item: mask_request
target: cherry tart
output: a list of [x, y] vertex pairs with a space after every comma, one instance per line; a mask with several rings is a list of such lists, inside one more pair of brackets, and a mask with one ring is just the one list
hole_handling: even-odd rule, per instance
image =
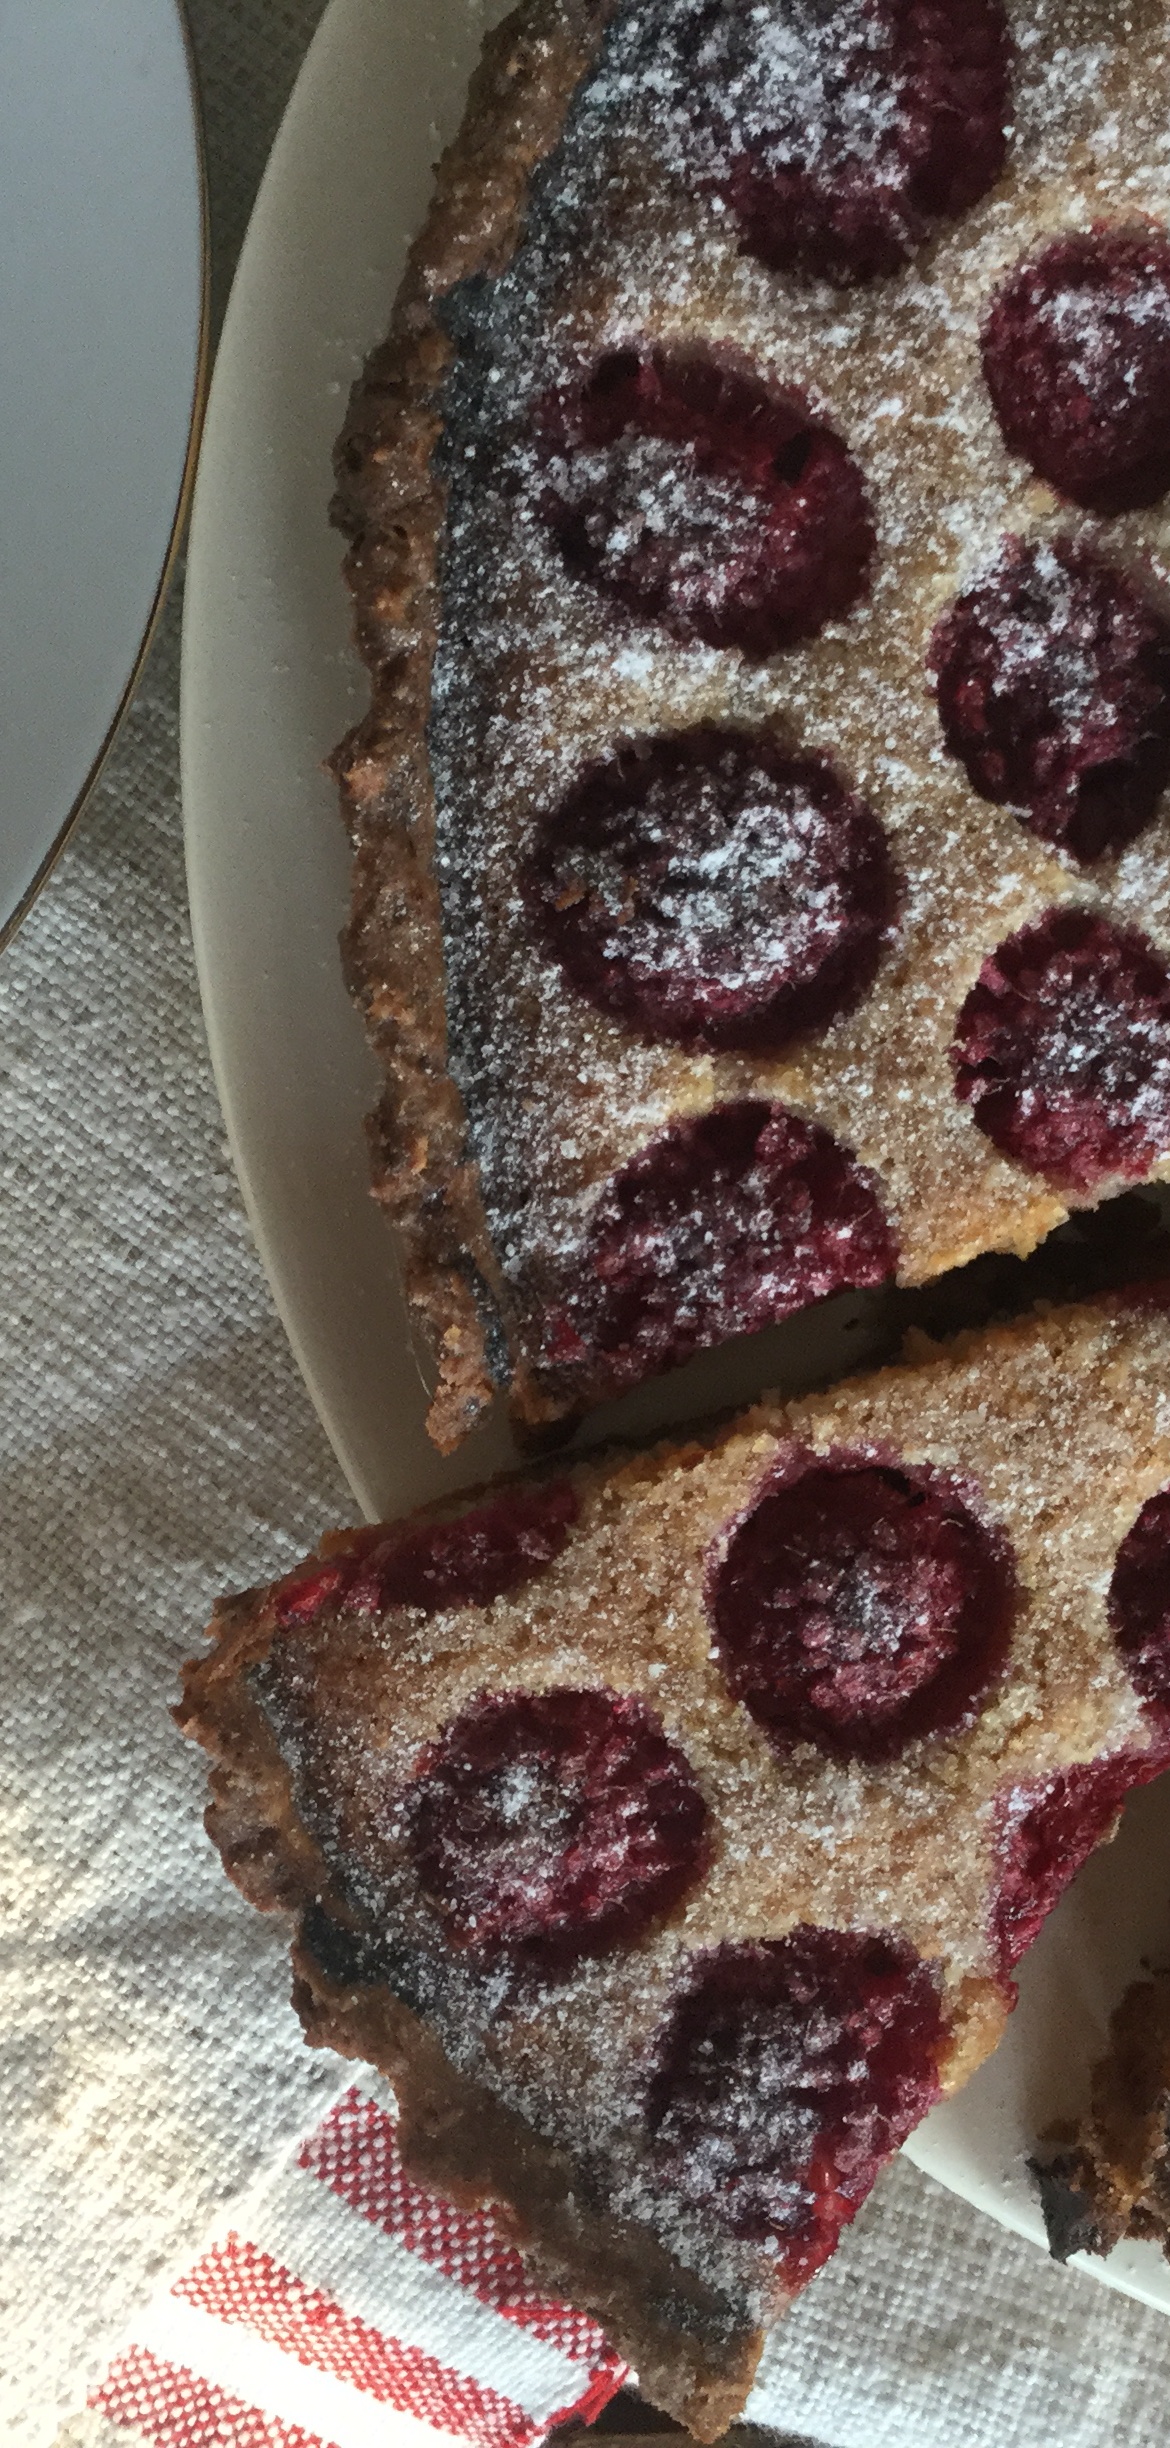
[[335, 760], [356, 857], [347, 969], [387, 1080], [372, 1130], [376, 1192], [405, 1231], [410, 1292], [430, 1324], [441, 1370], [431, 1432], [452, 1446], [500, 1387], [532, 1437], [642, 1379], [847, 1286], [923, 1281], [990, 1248], [1025, 1253], [1072, 1209], [1170, 1169], [1170, 521], [1170, 26], [1161, 0], [529, 0], [491, 39], [383, 345], [357, 385], [339, 447], [336, 504], [373, 703]]
[[256, 1905], [295, 1913], [295, 1998], [310, 2041], [371, 2060], [396, 2086], [410, 2171], [440, 2193], [499, 2204], [543, 2279], [599, 2318], [651, 2399], [711, 2440], [745, 2400], [765, 2329], [826, 2260], [892, 2151], [993, 2048], [1014, 1997], [1013, 1967], [1076, 1868], [1113, 1827], [1125, 1794], [1170, 1765], [1170, 1298], [1153, 1291], [1069, 1308], [961, 1340], [816, 1399], [760, 1407], [691, 1441], [483, 1490], [459, 1506], [333, 1537], [285, 1579], [221, 1605], [209, 1654], [188, 1668], [180, 1721], [213, 1755], [208, 1826], [229, 1874]]

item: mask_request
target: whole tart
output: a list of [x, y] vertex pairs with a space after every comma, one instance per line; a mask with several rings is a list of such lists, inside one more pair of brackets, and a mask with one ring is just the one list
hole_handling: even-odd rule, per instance
[[491, 36], [382, 346], [357, 384], [337, 453], [337, 505], [372, 705], [335, 760], [356, 854], [347, 971], [387, 1079], [372, 1131], [375, 1190], [405, 1234], [409, 1286], [439, 1356], [432, 1435], [453, 1446], [500, 1388], [532, 1437], [691, 1354], [850, 1285], [921, 1282], [990, 1248], [1025, 1253], [1072, 1209], [1170, 1170], [1170, 849], [1162, 800], [1170, 768], [1170, 22], [1157, 0], [530, 0]]
[[1170, 1304], [1150, 1293], [1059, 1310], [954, 1343], [810, 1401], [763, 1405], [693, 1440], [505, 1484], [400, 1523], [338, 1534], [284, 1580], [222, 1603], [210, 1653], [187, 1668], [180, 1721], [213, 1755], [208, 1826], [229, 1874], [257, 1906], [296, 1914], [294, 1998], [310, 2041], [371, 2060], [395, 2084], [408, 2171], [458, 2201], [493, 2201], [542, 2280], [597, 2317], [654, 2402], [713, 2440], [745, 2401], [766, 2328], [824, 2263], [893, 2149], [993, 2048], [1014, 1997], [1013, 1967], [1077, 1866], [1113, 1828], [1125, 1794], [1170, 1764], [1170, 1614], [1150, 1615], [1151, 1576], [1170, 1577]]

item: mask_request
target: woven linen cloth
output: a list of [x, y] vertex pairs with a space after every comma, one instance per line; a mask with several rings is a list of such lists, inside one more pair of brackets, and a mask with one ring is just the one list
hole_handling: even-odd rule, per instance
[[520, 2257], [483, 2210], [460, 2211], [420, 2189], [405, 2175], [398, 2152], [393, 2097], [370, 2075], [348, 2089], [307, 2137], [258, 2183], [204, 2244], [196, 2260], [143, 2308], [91, 2396], [90, 2409], [114, 2435], [130, 2432], [160, 2448], [204, 2448], [204, 2443], [238, 2441], [254, 2448], [419, 2448], [530, 2448], [561, 2420], [590, 2421], [621, 2385], [627, 2372], [594, 2320], [535, 2294]]
[[[170, 1725], [178, 1668], [218, 1590], [284, 1572], [327, 1525], [355, 1517], [273, 1313], [230, 1175], [202, 1033], [185, 910], [177, 795], [177, 595], [104, 781], [53, 880], [0, 964], [0, 1348], [0, 1588], [3, 1592], [0, 1801], [0, 2117], [5, 2141], [0, 2269], [0, 2438], [15, 2448], [146, 2439], [113, 2384], [134, 2332], [158, 2340], [166, 2319], [224, 2321], [225, 2292], [209, 2313], [210, 2268], [225, 2283], [233, 2232], [274, 2263], [278, 2204], [292, 2287], [279, 2362], [316, 2292], [337, 2319], [424, 2356], [435, 2333], [408, 2335], [409, 2292], [387, 2299], [385, 2234], [357, 2213], [331, 2260], [288, 2231], [290, 2167], [350, 2076], [303, 2046], [289, 2005], [284, 1932], [249, 1911], [224, 1879], [200, 1826], [204, 1765]], [[1013, 2240], [901, 2162], [888, 2172], [835, 2260], [773, 2340], [751, 2409], [756, 2418], [831, 2448], [1165, 2448], [1170, 2324]], [[264, 155], [319, 9], [314, 0], [191, 0], [208, 120], [219, 305]], [[235, 2420], [222, 2396], [172, 2437], [189, 2448], [294, 2448], [313, 2425]], [[272, 2343], [250, 2318], [236, 2321], [234, 2372], [255, 2336], [254, 2373], [272, 2375]], [[365, 2387], [363, 2441], [395, 2440], [391, 2399]], [[498, 2392], [540, 2425], [551, 2407], [527, 2395], [516, 2323], [517, 2376]]]

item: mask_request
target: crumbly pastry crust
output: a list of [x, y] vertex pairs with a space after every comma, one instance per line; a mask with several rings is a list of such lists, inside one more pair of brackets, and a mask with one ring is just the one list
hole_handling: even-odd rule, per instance
[[571, 2154], [546, 2142], [527, 2121], [451, 2063], [437, 2036], [366, 1963], [351, 1906], [296, 1808], [289, 1770], [264, 1711], [246, 1682], [247, 1669], [264, 1655], [273, 1633], [261, 1590], [220, 1602], [210, 1628], [217, 1647], [206, 1663], [189, 1670], [178, 1723], [213, 1754], [205, 1825], [233, 1882], [258, 1910], [296, 1912], [293, 2001], [310, 2044], [370, 2063], [393, 2083], [399, 2112], [399, 2145], [409, 2174], [460, 2205], [490, 2202], [505, 2220], [538, 2278], [596, 2317], [637, 2370], [643, 2392], [703, 2439], [718, 2439], [747, 2399], [764, 2338], [758, 2324], [731, 2318], [726, 2298], [682, 2265], [645, 2230], [590, 2206], [580, 2195]]
[[[604, 1186], [661, 1130], [736, 1097], [770, 1097], [831, 1131], [876, 1184], [900, 1246], [899, 1279], [917, 1283], [990, 1247], [1026, 1253], [1079, 1198], [1000, 1156], [953, 1094], [948, 1046], [959, 1007], [995, 944], [1057, 903], [1103, 910], [1170, 953], [1170, 867], [1162, 818], [1118, 858], [1083, 869], [976, 794], [943, 747], [926, 668], [932, 624], [1008, 535], [1085, 538], [1166, 601], [1170, 553], [1162, 508], [1099, 519], [1063, 504], [1003, 449], [979, 369], [979, 317], [1018, 255], [1060, 226], [1170, 214], [1170, 182], [1159, 98], [1170, 89], [1170, 35], [1158, 0], [1010, 0], [1016, 118], [1007, 172], [988, 196], [932, 238], [906, 273], [844, 293], [809, 287], [744, 258], [687, 169], [667, 95], [654, 123], [637, 121], [654, 81], [622, 16], [591, 79], [608, 10], [571, 7], [522, 9], [492, 41], [383, 348], [357, 387], [339, 453], [340, 517], [349, 532], [359, 642], [375, 679], [372, 712], [339, 753], [337, 768], [358, 851], [347, 966], [388, 1080], [372, 1132], [376, 1193], [405, 1230], [411, 1295], [428, 1320], [441, 1368], [432, 1433], [453, 1444], [502, 1383], [531, 1430], [598, 1397], [560, 1379], [541, 1348], [541, 1309], [581, 1259]], [[774, 726], [796, 749], [835, 757], [883, 821], [905, 887], [897, 931], [861, 1006], [775, 1057], [700, 1051], [643, 1039], [575, 996], [551, 959], [540, 959], [513, 880], [533, 825], [590, 762], [632, 738], [716, 721]], [[525, 416], [545, 389], [633, 335], [664, 346], [701, 340], [805, 393], [857, 454], [877, 512], [878, 556], [871, 595], [846, 618], [760, 666], [631, 621], [559, 567], [536, 513]], [[553, 176], [529, 183], [564, 134]], [[441, 862], [461, 872], [439, 901]]]
[[463, 2207], [490, 2203], [522, 2251], [538, 2282], [596, 2318], [637, 2372], [641, 2392], [704, 2441], [720, 2438], [747, 2399], [763, 2343], [761, 2329], [730, 2316], [728, 2304], [642, 2229], [598, 2210], [582, 2199], [572, 2156], [543, 2142], [528, 2124], [454, 2069], [433, 2035], [384, 1983], [329, 1977], [328, 1956], [345, 1961], [345, 1942], [319, 1923], [303, 1926], [293, 1949], [294, 1999], [308, 2042], [372, 2064], [393, 2082], [399, 2113], [399, 2140], [406, 2168], [420, 2182]]
[[[1099, 1301], [918, 1352], [918, 1360], [790, 1407], [770, 1403], [688, 1444], [581, 1464], [571, 1474], [579, 1515], [563, 1549], [528, 1585], [483, 1607], [371, 1617], [330, 1602], [297, 1628], [280, 1666], [279, 1585], [227, 1601], [215, 1614], [212, 1654], [188, 1668], [180, 1721], [213, 1755], [208, 1828], [233, 1879], [257, 1906], [297, 1913], [296, 1999], [309, 2039], [373, 2061], [399, 2090], [407, 2158], [420, 2178], [460, 2198], [504, 2203], [519, 2242], [551, 2283], [598, 2316], [654, 2401], [712, 2439], [743, 2402], [764, 2329], [790, 2291], [775, 2265], [648, 2181], [637, 2106], [639, 2068], [683, 1964], [728, 1941], [776, 1940], [799, 1926], [888, 1932], [936, 1971], [946, 2036], [939, 2079], [953, 2089], [995, 2045], [1010, 1993], [993, 1935], [1005, 1798], [1033, 1792], [1076, 1762], [1121, 1759], [1136, 1782], [1165, 1757], [1165, 1735], [1141, 1707], [1115, 1644], [1105, 1600], [1115, 1551], [1148, 1499], [1170, 1479], [1170, 1313], [1162, 1296]], [[807, 1742], [779, 1755], [731, 1694], [712, 1653], [707, 1573], [766, 1476], [793, 1449], [831, 1457], [847, 1450], [945, 1472], [1014, 1558], [1017, 1594], [1009, 1654], [995, 1683], [949, 1732], [919, 1735], [888, 1759], [833, 1758]], [[520, 1992], [454, 1955], [384, 1830], [420, 1750], [484, 1689], [587, 1687], [642, 1695], [693, 1766], [714, 1817], [714, 1853], [682, 1907], [637, 1942]], [[365, 1531], [324, 1542], [326, 1561], [375, 1535]]]
[[1045, 2140], [1057, 2152], [1034, 2164], [1053, 2257], [1064, 2262], [1077, 2250], [1105, 2257], [1125, 2237], [1157, 2241], [1170, 2256], [1170, 1972], [1163, 1970], [1129, 1987], [1111, 2018], [1109, 2047], [1092, 2071], [1090, 2105], [1077, 2124], [1056, 2128]]
[[427, 222], [411, 248], [389, 335], [369, 360], [353, 394], [336, 455], [335, 522], [351, 540], [345, 568], [354, 606], [356, 642], [372, 676], [372, 705], [332, 760], [355, 850], [351, 915], [343, 946], [347, 978], [388, 1079], [369, 1126], [375, 1194], [402, 1233], [408, 1294], [429, 1328], [440, 1368], [430, 1431], [445, 1451], [460, 1441], [493, 1394], [484, 1316], [500, 1286], [459, 1091], [448, 1069], [443, 933], [434, 861], [435, 808], [426, 734], [437, 623], [437, 563], [447, 488], [434, 463], [443, 387], [455, 347], [436, 316], [436, 304], [462, 281], [499, 272], [517, 246], [532, 170], [557, 141], [572, 92], [592, 58], [616, 0], [524, 0], [487, 39], [459, 133], [439, 164]]

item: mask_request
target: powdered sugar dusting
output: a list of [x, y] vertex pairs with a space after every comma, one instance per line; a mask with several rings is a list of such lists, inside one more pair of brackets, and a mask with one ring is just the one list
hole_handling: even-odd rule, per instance
[[[1114, 372], [1118, 355], [1118, 334], [1130, 330], [1139, 334], [1146, 328], [1163, 331], [1170, 316], [1170, 294], [1164, 281], [1151, 277], [1114, 302], [1093, 291], [1066, 291], [1041, 303], [1039, 316], [1076, 365], [1078, 376], [1088, 391], [1102, 396]], [[1127, 377], [1132, 388], [1134, 376]]]
[[957, 1093], [971, 1103], [978, 1126], [1003, 1150], [1058, 1184], [1083, 1194], [1105, 1185], [1143, 1177], [1170, 1149], [1170, 972], [1148, 939], [1080, 909], [1056, 910], [1007, 941], [985, 968], [960, 1013], [954, 1051]]
[[734, 149], [746, 148], [769, 165], [803, 168], [820, 162], [830, 177], [863, 166], [892, 184], [891, 145], [901, 119], [903, 100], [888, 30], [878, 11], [842, 10], [835, 0], [796, 0], [781, 12], [762, 1], [739, 13], [700, 5], [676, 12], [676, 57], [689, 88], [709, 96], [720, 133], [710, 135], [675, 91], [673, 105], [679, 141], [707, 149], [709, 161], [726, 170]]
[[[727, 214], [694, 173], [691, 124], [671, 83], [673, 7], [651, 0], [622, 14], [537, 196], [524, 245], [506, 276], [451, 301], [462, 352], [451, 385], [450, 505], [431, 740], [438, 793], [453, 1068], [466, 1101], [491, 1224], [523, 1343], [540, 1287], [573, 1272], [606, 1181], [673, 1119], [743, 1095], [778, 1096], [822, 1124], [876, 1174], [912, 1281], [988, 1246], [1028, 1247], [1064, 1213], [1068, 1200], [1001, 1159], [953, 1097], [948, 1050], [957, 1011], [989, 951], [1015, 929], [1067, 898], [1129, 914], [1170, 951], [1170, 856], [1163, 818], [1100, 876], [1084, 877], [974, 792], [945, 749], [924, 666], [934, 620], [1009, 534], [1085, 534], [1156, 587], [1170, 585], [1170, 529], [1160, 508], [1101, 523], [1059, 508], [1004, 451], [979, 372], [979, 328], [990, 292], [1024, 250], [1060, 227], [1144, 212], [1170, 221], [1170, 31], [1154, 0], [1016, 0], [1014, 133], [1004, 181], [895, 279], [844, 292], [769, 272], [743, 254]], [[797, 752], [828, 754], [878, 813], [904, 881], [900, 924], [865, 1003], [775, 1060], [655, 1043], [587, 1004], [538, 946], [518, 878], [539, 824], [587, 766], [633, 736], [707, 721], [776, 725]], [[871, 596], [846, 619], [756, 669], [732, 651], [675, 644], [565, 571], [538, 511], [545, 469], [529, 435], [535, 402], [610, 350], [646, 335], [654, 342], [708, 342], [808, 398], [857, 458], [877, 512], [878, 556]], [[814, 46], [792, 70], [804, 106], [824, 69], [822, 15], [811, 6], [785, 27]], [[867, 11], [852, 0], [838, 13], [866, 43]], [[673, 481], [650, 454], [643, 495]], [[693, 28], [703, 12], [682, 7], [676, 26]]]
[[[1094, 636], [1077, 595], [1071, 573], [1048, 537], [1041, 541], [1033, 564], [1041, 593], [1033, 606], [1005, 627], [1001, 648], [1003, 689], [1007, 691], [1025, 690], [1042, 676], [1061, 729], [1079, 741], [1095, 709], [1097, 676], [1094, 654]], [[993, 575], [1007, 572], [1008, 556], [1002, 549], [993, 566]]]
[[931, 640], [930, 665], [937, 677], [940, 722], [946, 739], [983, 798], [1011, 805], [1041, 838], [1058, 844], [1080, 863], [1091, 864], [1135, 839], [1153, 819], [1170, 773], [1170, 623], [1122, 571], [1067, 538], [1009, 539], [939, 622]]
[[[719, 826], [721, 810], [711, 777], [700, 774], [693, 796], [696, 822], [708, 835], [709, 845], [696, 854], [687, 880], [670, 878], [661, 893], [654, 931], [654, 962], [676, 967], [689, 951], [688, 939], [728, 947], [719, 965], [720, 981], [732, 990], [760, 985], [776, 970], [786, 973], [803, 968], [823, 929], [832, 929], [846, 913], [842, 880], [834, 874], [817, 879], [818, 813], [808, 800], [781, 811], [763, 788], [737, 809], [734, 829]], [[607, 861], [585, 855], [580, 863], [581, 889], [605, 909], [604, 958], [615, 959], [623, 956], [628, 904]], [[764, 932], [753, 930], [752, 919], [761, 903], [768, 913]]]
[[[637, 435], [625, 442], [619, 453], [583, 448], [549, 463], [549, 485], [566, 510], [583, 513], [587, 537], [600, 562], [603, 582], [613, 588], [629, 577], [631, 564], [647, 533], [669, 545], [683, 528], [686, 537], [676, 555], [676, 582], [683, 588], [700, 573], [707, 574], [716, 605], [724, 600], [734, 553], [753, 537], [768, 507], [760, 493], [697, 466], [694, 443], [672, 444], [654, 435]], [[604, 521], [591, 506], [599, 493], [609, 491], [609, 516]]]
[[708, 728], [620, 755], [591, 771], [547, 817], [530, 874], [534, 910], [572, 985], [595, 1004], [655, 1036], [711, 1045], [777, 1044], [857, 1001], [870, 982], [896, 898], [883, 836], [870, 811], [845, 791], [830, 767], [815, 760], [788, 760], [773, 737]]

